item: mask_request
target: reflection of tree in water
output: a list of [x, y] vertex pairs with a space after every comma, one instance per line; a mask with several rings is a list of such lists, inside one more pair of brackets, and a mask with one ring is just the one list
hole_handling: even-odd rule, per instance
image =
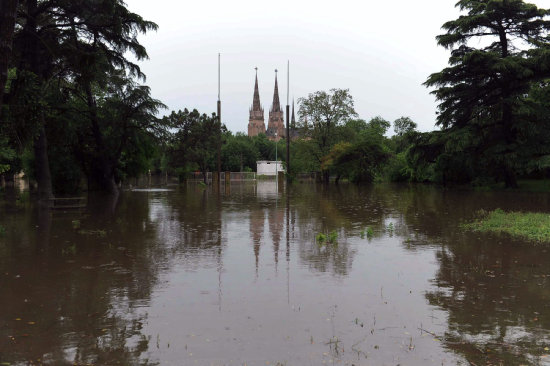
[[444, 339], [450, 348], [465, 354], [468, 360], [475, 363], [486, 362], [509, 364], [526, 364], [549, 352], [544, 350], [550, 342], [550, 312], [547, 307], [550, 302], [550, 287], [547, 278], [550, 259], [547, 253], [540, 254], [540, 248], [526, 248], [521, 242], [502, 245], [494, 243], [483, 243], [472, 238], [470, 240], [447, 245], [436, 253], [440, 266], [435, 279], [437, 290], [428, 292], [426, 296], [430, 303], [442, 308], [448, 312], [448, 331]]
[[[147, 317], [138, 306], [149, 301], [152, 289], [158, 280], [158, 253], [151, 249], [155, 229], [146, 218], [149, 213], [147, 199], [138, 199], [122, 201], [120, 215], [113, 217], [110, 204], [107, 212], [100, 210], [86, 214], [27, 211], [12, 222], [8, 235], [2, 239], [2, 245], [9, 247], [9, 256], [0, 258], [0, 286], [4, 300], [0, 302], [0, 360], [14, 364], [35, 362], [55, 365], [104, 364], [152, 364], [143, 357], [150, 341], [140, 331]], [[74, 220], [78, 220], [79, 228], [74, 228]]]
[[[377, 196], [373, 187], [360, 187], [348, 185], [341, 187], [325, 187], [316, 185], [294, 186], [290, 192], [291, 214], [298, 232], [298, 252], [301, 260], [312, 269], [322, 272], [331, 272], [338, 275], [347, 275], [352, 265], [356, 251], [347, 242], [347, 236], [358, 235], [361, 230], [368, 226], [376, 228], [379, 233], [383, 227], [387, 210], [383, 203], [383, 197]], [[338, 245], [321, 245], [317, 243], [315, 238], [318, 233], [328, 233], [335, 230], [338, 234]]]
[[550, 251], [539, 246], [499, 236], [464, 232], [458, 224], [471, 218], [477, 210], [502, 207], [508, 210], [537, 210], [541, 201], [547, 200], [546, 196], [516, 194], [513, 198], [507, 193], [483, 193], [430, 190], [425, 190], [402, 195], [406, 198], [401, 205], [407, 225], [412, 228], [416, 228], [424, 239], [414, 242], [415, 247], [424, 243], [434, 243], [438, 245], [436, 256], [440, 266], [434, 280], [435, 290], [427, 292], [426, 297], [431, 304], [448, 312], [448, 330], [442, 338], [448, 348], [463, 355], [472, 364], [542, 364], [544, 359], [539, 357], [550, 353], [544, 349], [550, 342], [550, 312], [548, 308], [550, 303]]
[[181, 192], [173, 193], [168, 196], [164, 195], [157, 200], [153, 199], [151, 203], [151, 219], [157, 228], [158, 239], [167, 251], [167, 255], [189, 269], [206, 268], [210, 266], [220, 266], [222, 251], [222, 237], [221, 202], [219, 197], [215, 193], [197, 186], [183, 187]]

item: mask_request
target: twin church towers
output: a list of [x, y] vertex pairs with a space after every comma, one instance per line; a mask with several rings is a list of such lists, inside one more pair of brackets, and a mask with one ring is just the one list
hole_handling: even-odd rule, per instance
[[[277, 75], [277, 70], [275, 70], [275, 82], [273, 100], [269, 115], [268, 125], [266, 130], [264, 115], [264, 110], [260, 103], [259, 91], [258, 86], [257, 68], [255, 68], [256, 74], [253, 101], [252, 106], [249, 111], [248, 136], [256, 136], [262, 133], [266, 135], [269, 140], [277, 141], [286, 136], [286, 131], [284, 119], [284, 113], [281, 107], [279, 97]], [[292, 113], [292, 126], [295, 122], [294, 111], [294, 106], [293, 104]]]

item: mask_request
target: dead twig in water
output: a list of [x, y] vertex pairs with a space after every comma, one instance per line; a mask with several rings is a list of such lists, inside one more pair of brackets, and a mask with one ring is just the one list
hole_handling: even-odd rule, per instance
[[438, 337], [435, 333], [431, 332], [420, 327], [417, 329], [420, 330], [435, 337]]

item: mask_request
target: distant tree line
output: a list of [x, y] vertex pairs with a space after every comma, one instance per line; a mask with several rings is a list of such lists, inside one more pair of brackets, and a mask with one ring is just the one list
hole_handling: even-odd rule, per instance
[[[122, 0], [89, 1], [85, 0], [2, 0], [0, 6], [0, 174], [9, 178], [21, 170], [37, 182], [40, 199], [77, 191], [86, 182], [87, 188], [116, 193], [118, 183], [146, 172], [169, 174], [183, 179], [192, 171], [208, 172], [217, 170], [217, 151], [220, 144], [222, 171], [255, 171], [257, 160], [275, 160], [275, 150], [279, 160], [286, 161], [286, 141], [272, 142], [262, 135], [254, 137], [228, 131], [215, 114], [207, 115], [194, 110], [174, 111], [161, 118], [157, 117], [165, 105], [151, 97], [149, 88], [141, 83], [145, 78], [138, 65], [127, 57], [131, 54], [138, 60], [147, 58], [147, 52], [137, 39], [138, 35], [158, 28], [155, 24], [128, 10]], [[326, 184], [332, 176], [337, 183], [343, 179], [354, 182], [399, 181], [484, 184], [502, 182], [509, 187], [517, 187], [520, 177], [546, 177], [550, 171], [550, 12], [519, 0], [461, 0], [456, 4], [465, 14], [442, 25], [446, 33], [437, 37], [438, 44], [450, 50], [449, 66], [429, 76], [426, 82], [438, 101], [437, 131], [419, 133], [416, 123], [406, 116], [393, 121], [393, 134], [389, 137], [392, 123], [379, 116], [366, 121], [357, 115], [352, 97], [346, 88], [314, 92], [299, 100], [297, 138], [291, 143], [291, 176], [304, 172], [317, 172]]]

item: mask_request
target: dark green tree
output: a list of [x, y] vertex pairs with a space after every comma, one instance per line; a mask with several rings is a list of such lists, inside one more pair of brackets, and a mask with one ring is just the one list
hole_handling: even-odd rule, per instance
[[8, 78], [8, 72], [11, 55], [13, 35], [17, 16], [18, 0], [0, 0], [0, 122], [2, 122], [2, 109], [4, 93], [4, 87]]
[[238, 133], [233, 136], [229, 131], [225, 136], [225, 142], [222, 147], [222, 169], [225, 171], [241, 171], [239, 172], [248, 171], [256, 171], [256, 161], [259, 160], [259, 153], [254, 144], [253, 139], [242, 133]]
[[[172, 146], [172, 159], [178, 166], [183, 167], [190, 163], [195, 164], [203, 174], [203, 178], [205, 185], [207, 182], [207, 172], [214, 167], [217, 154], [217, 149], [219, 141], [217, 134], [211, 132], [220, 130], [219, 122], [215, 113], [210, 116], [205, 114], [201, 114], [195, 109], [190, 112], [186, 109], [183, 111], [173, 112], [165, 118], [169, 121], [172, 128], [176, 129], [173, 139]], [[226, 133], [226, 127], [222, 124], [221, 129], [222, 135]]]
[[397, 119], [393, 122], [394, 127], [394, 131], [397, 136], [401, 137], [411, 132], [416, 130], [417, 126], [417, 125], [413, 120], [408, 117], [401, 117]]
[[[331, 89], [330, 92], [320, 91], [309, 94], [307, 98], [301, 98], [298, 100], [299, 104], [299, 113], [302, 132], [304, 136], [312, 139], [315, 143], [314, 148], [310, 152], [321, 164], [322, 158], [329, 153], [332, 147], [337, 141], [336, 129], [348, 119], [357, 115], [354, 109], [354, 103], [352, 97], [347, 89]], [[329, 180], [330, 172], [325, 170], [323, 173], [323, 179], [326, 184]]]
[[380, 117], [375, 117], [359, 132], [353, 142], [343, 141], [334, 145], [329, 153], [323, 158], [322, 169], [336, 174], [336, 184], [342, 176], [353, 182], [360, 183], [360, 182], [367, 183], [372, 182], [376, 176], [380, 174], [384, 165], [392, 155], [387, 143], [387, 139], [384, 135], [391, 124]]
[[[138, 60], [148, 57], [145, 49], [137, 40], [137, 35], [157, 28], [154, 23], [146, 21], [136, 14], [129, 11], [122, 0], [91, 1], [81, 0], [23, 0], [19, 8], [12, 64], [16, 67], [17, 75], [13, 83], [13, 93], [7, 100], [26, 109], [25, 118], [19, 118], [22, 114], [11, 114], [19, 130], [27, 129], [35, 152], [35, 176], [38, 183], [40, 198], [50, 198], [52, 194], [51, 177], [48, 156], [47, 125], [58, 122], [56, 116], [60, 116], [59, 103], [50, 103], [51, 94], [62, 93], [66, 101], [70, 100], [69, 94], [85, 96], [86, 109], [80, 108], [83, 129], [88, 129], [93, 137], [98, 157], [97, 165], [101, 165], [101, 173], [91, 178], [102, 181], [98, 186], [107, 190], [113, 190], [111, 175], [113, 163], [101, 156], [107, 146], [102, 135], [108, 131], [102, 131], [98, 108], [99, 92], [106, 90], [112, 75], [126, 73], [130, 76], [144, 77], [139, 67], [126, 56], [129, 51]], [[34, 94], [31, 98], [24, 90], [32, 90]]]
[[[452, 51], [448, 67], [431, 75], [424, 85], [437, 88], [432, 92], [439, 102], [437, 123], [445, 134], [458, 134], [463, 146], [467, 148], [468, 158], [497, 179], [503, 179], [507, 187], [517, 187], [517, 175], [521, 168], [530, 157], [528, 152], [521, 150], [525, 120], [519, 115], [524, 103], [524, 98], [533, 83], [543, 80], [550, 73], [550, 40], [549, 35], [550, 23], [547, 19], [550, 12], [519, 0], [461, 0], [455, 5], [466, 14], [442, 26], [448, 32], [437, 37], [438, 44]], [[469, 135], [479, 137], [476, 141], [461, 141], [466, 136], [463, 129], [467, 130]]]
[[[153, 154], [151, 150], [151, 140], [166, 135], [165, 126], [155, 115], [164, 106], [161, 102], [151, 97], [149, 87], [138, 84], [133, 80], [123, 75], [110, 75], [105, 89], [97, 90], [93, 95], [94, 101], [93, 110], [89, 115], [90, 124], [80, 131], [88, 136], [82, 136], [81, 140], [86, 141], [89, 148], [85, 160], [87, 174], [90, 179], [91, 189], [98, 189], [112, 193], [117, 191], [115, 178], [122, 178], [126, 176], [134, 176], [150, 168], [144, 160], [151, 158]], [[83, 96], [88, 93], [85, 90]]]

